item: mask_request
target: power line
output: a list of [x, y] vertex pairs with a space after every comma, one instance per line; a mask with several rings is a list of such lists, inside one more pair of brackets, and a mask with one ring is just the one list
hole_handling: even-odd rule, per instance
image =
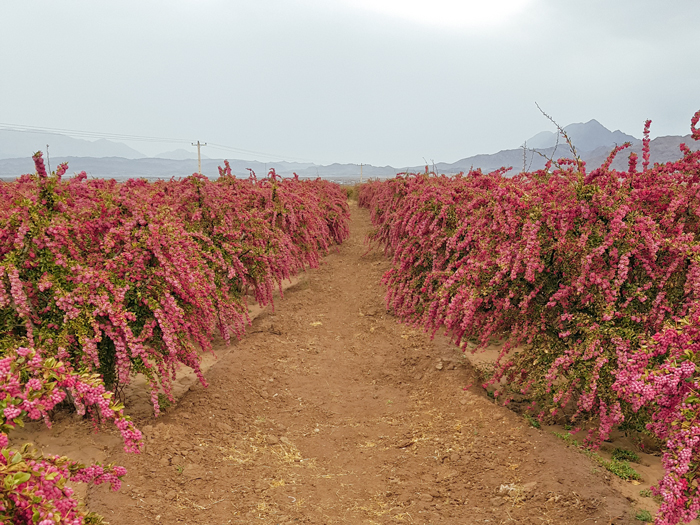
[[284, 159], [288, 159], [307, 162], [314, 162], [313, 160], [305, 158], [294, 157], [290, 156], [284, 156], [278, 155], [257, 151], [249, 150], [227, 146], [217, 144], [213, 143], [208, 143], [208, 145], [216, 149], [240, 153], [244, 153], [257, 155], [261, 155], [273, 158]]
[[188, 140], [162, 137], [154, 137], [126, 134], [109, 133], [68, 129], [33, 126], [27, 126], [5, 123], [0, 123], [0, 130], [28, 133], [55, 133], [64, 134], [72, 136], [100, 138], [120, 140], [156, 142], [188, 143]]
[[[84, 138], [99, 138], [115, 140], [135, 141], [142, 142], [154, 142], [178, 144], [192, 144], [190, 140], [178, 138], [156, 137], [128, 134], [109, 133], [59, 128], [21, 125], [6, 123], [0, 123], [0, 130], [28, 133], [55, 133]], [[314, 163], [311, 159], [250, 150], [214, 143], [208, 143], [208, 145], [216, 149], [237, 153], [257, 155], [284, 160], [291, 160]]]

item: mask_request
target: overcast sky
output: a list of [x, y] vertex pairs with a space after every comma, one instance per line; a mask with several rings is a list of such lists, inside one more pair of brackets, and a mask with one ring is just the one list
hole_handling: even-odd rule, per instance
[[[700, 108], [700, 1], [696, 0], [425, 0], [122, 0], [116, 1], [28, 0], [2, 3], [0, 10], [0, 123], [210, 142], [265, 154], [203, 149], [207, 156], [264, 160], [306, 160], [318, 163], [349, 162], [401, 167], [421, 164], [423, 159], [450, 162], [475, 154], [514, 148], [537, 132], [554, 129], [535, 107], [535, 101], [562, 125], [596, 119], [608, 128], [640, 136], [645, 118], [652, 118], [652, 136], [688, 134], [691, 115]], [[186, 146], [185, 143], [130, 142], [131, 146], [149, 155]]]

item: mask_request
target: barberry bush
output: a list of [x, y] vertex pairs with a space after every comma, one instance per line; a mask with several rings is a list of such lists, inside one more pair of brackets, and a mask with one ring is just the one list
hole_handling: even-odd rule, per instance
[[[665, 498], [656, 523], [669, 524], [694, 519], [700, 509], [698, 467], [700, 463], [700, 424], [698, 420], [698, 331], [700, 320], [700, 154], [681, 145], [682, 158], [677, 162], [649, 165], [649, 121], [645, 126], [641, 171], [636, 154], [631, 154], [627, 171], [611, 170], [612, 159], [629, 145], [617, 146], [603, 165], [590, 171], [580, 159], [551, 160], [543, 170], [509, 176], [505, 169], [486, 174], [478, 170], [448, 178], [431, 173], [401, 175], [389, 181], [369, 183], [360, 188], [359, 204], [369, 208], [375, 229], [370, 238], [392, 255], [394, 265], [385, 275], [388, 307], [406, 322], [434, 333], [443, 328], [465, 350], [469, 342], [482, 348], [495, 338], [505, 341], [491, 383], [497, 396], [507, 402], [516, 394], [528, 398], [541, 421], [562, 414], [574, 425], [589, 427], [588, 444], [594, 447], [620, 424], [641, 424], [666, 443], [664, 455], [665, 476], [656, 490]], [[699, 112], [691, 120], [692, 138], [700, 141]]]
[[26, 419], [43, 419], [50, 425], [49, 415], [59, 402], [69, 401], [81, 413], [88, 413], [96, 421], [112, 420], [123, 435], [126, 451], [138, 452], [142, 436], [125, 414], [119, 396], [134, 374], [143, 374], [149, 382], [156, 417], [159, 411], [158, 395], [172, 399], [171, 383], [179, 366], [191, 367], [205, 385], [199, 365], [201, 353], [211, 350], [212, 339], [217, 333], [227, 341], [242, 334], [248, 321], [248, 299], [270, 305], [275, 288], [281, 290], [282, 282], [305, 268], [317, 266], [328, 249], [347, 238], [349, 213], [344, 192], [338, 186], [321, 180], [280, 179], [272, 170], [267, 177], [235, 178], [226, 162], [216, 182], [196, 174], [181, 180], [151, 182], [135, 179], [120, 184], [113, 180], [89, 180], [84, 172], [66, 180], [67, 165], [63, 164], [53, 173], [47, 173], [40, 152], [34, 156], [36, 173], [0, 185], [0, 404], [0, 445], [4, 459], [5, 488], [0, 497], [0, 522], [25, 523], [28, 516], [35, 522], [82, 523], [89, 513], [78, 508], [65, 481], [110, 482], [115, 489], [126, 470], [120, 467], [84, 466], [68, 460], [9, 450], [7, 434]]
[[101, 376], [87, 372], [77, 373], [53, 357], [47, 358], [33, 348], [20, 347], [6, 352], [0, 363], [0, 407], [2, 411], [0, 430], [0, 523], [39, 523], [45, 525], [60, 523], [79, 524], [98, 517], [79, 505], [67, 481], [93, 484], [110, 483], [112, 489], [117, 490], [126, 471], [123, 467], [97, 464], [87, 466], [63, 457], [42, 455], [27, 444], [18, 451], [8, 447], [8, 434], [17, 426], [23, 426], [25, 419], [43, 419], [50, 425], [49, 412], [70, 395], [79, 413], [90, 411], [95, 419], [112, 420], [121, 432], [127, 451], [138, 452], [142, 446], [142, 436], [123, 412], [124, 407], [113, 400], [113, 393], [105, 390]]

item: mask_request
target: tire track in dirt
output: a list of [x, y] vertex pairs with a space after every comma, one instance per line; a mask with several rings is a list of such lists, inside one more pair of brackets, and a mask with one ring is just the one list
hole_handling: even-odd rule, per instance
[[352, 205], [352, 238], [326, 258], [321, 269], [308, 271], [275, 305], [256, 320], [246, 336], [206, 374], [210, 387], [195, 386], [160, 419], [136, 421], [147, 435], [146, 451], [140, 455], [125, 454], [113, 448], [109, 461], [125, 465], [130, 470], [122, 490], [114, 494], [104, 487], [90, 489], [87, 504], [113, 524], [172, 523], [201, 524], [257, 523], [274, 524], [396, 523], [495, 524], [630, 524], [629, 503], [609, 486], [609, 478], [584, 457], [545, 433], [529, 427], [521, 417], [492, 403], [479, 388], [464, 388], [476, 381], [476, 374], [462, 354], [440, 335], [431, 341], [428, 335], [401, 325], [384, 309], [381, 275], [390, 267], [382, 253], [368, 251], [363, 239], [370, 227], [367, 212]]

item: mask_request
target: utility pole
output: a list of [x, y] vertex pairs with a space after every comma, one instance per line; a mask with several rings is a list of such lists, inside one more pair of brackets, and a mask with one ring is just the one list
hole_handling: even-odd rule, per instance
[[202, 174], [201, 169], [201, 146], [205, 146], [208, 144], [206, 143], [202, 143], [198, 140], [196, 144], [192, 142], [192, 146], [197, 146], [198, 156], [198, 172], [200, 175]]
[[46, 145], [47, 161], [48, 171], [49, 175], [51, 174], [50, 163], [49, 149], [49, 145], [48, 144]]

